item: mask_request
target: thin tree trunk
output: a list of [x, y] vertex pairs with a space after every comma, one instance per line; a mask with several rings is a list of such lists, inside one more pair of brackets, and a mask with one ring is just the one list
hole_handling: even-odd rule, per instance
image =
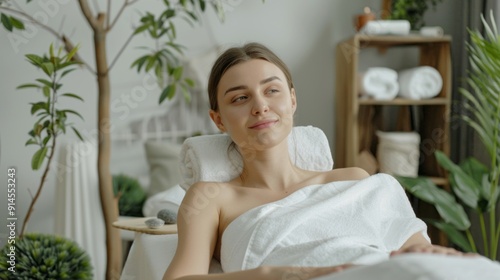
[[106, 47], [105, 14], [99, 14], [97, 21], [97, 28], [94, 29], [94, 37], [98, 92], [98, 155], [98, 175], [100, 196], [106, 231], [106, 242], [107, 260], [106, 279], [110, 280], [119, 279], [120, 277], [122, 265], [121, 239], [118, 229], [112, 227], [112, 223], [118, 219], [118, 205], [113, 193], [112, 182], [112, 178], [109, 167], [111, 150], [110, 141], [110, 80], [108, 70]]

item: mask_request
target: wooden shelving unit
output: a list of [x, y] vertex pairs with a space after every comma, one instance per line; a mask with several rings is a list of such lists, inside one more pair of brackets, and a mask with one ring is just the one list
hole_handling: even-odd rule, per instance
[[[375, 134], [376, 130], [391, 131], [417, 131], [421, 137], [419, 175], [431, 177], [434, 182], [448, 190], [448, 182], [444, 170], [439, 167], [434, 156], [434, 151], [439, 150], [449, 155], [450, 148], [449, 141], [449, 126], [451, 99], [451, 59], [450, 48], [451, 36], [435, 37], [424, 37], [415, 35], [405, 36], [371, 36], [358, 34], [338, 44], [336, 50], [336, 112], [335, 167], [342, 167], [363, 166], [359, 156], [362, 151], [368, 151], [375, 156], [378, 140]], [[414, 100], [399, 98], [387, 101], [370, 99], [359, 97], [358, 93], [357, 76], [359, 72], [360, 53], [369, 48], [374, 48], [378, 49], [377, 55], [384, 56], [388, 48], [406, 48], [409, 47], [418, 48], [419, 57], [417, 66], [422, 65], [432, 66], [441, 74], [443, 81], [443, 86], [439, 95], [432, 99]], [[446, 240], [442, 234], [434, 234], [431, 238], [441, 244], [445, 244]]]

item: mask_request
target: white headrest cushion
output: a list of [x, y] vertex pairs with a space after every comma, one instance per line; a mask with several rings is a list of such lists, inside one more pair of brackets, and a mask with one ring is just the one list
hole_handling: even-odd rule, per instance
[[[183, 182], [179, 185], [186, 190], [193, 184], [200, 181], [207, 181], [224, 182], [229, 181], [240, 175], [242, 168], [242, 161], [241, 156], [236, 149], [227, 149], [232, 141], [228, 135], [224, 134], [218, 134], [216, 135], [206, 135], [188, 138], [183, 144], [180, 155], [181, 161], [180, 167], [183, 178]], [[333, 167], [333, 161], [328, 141], [324, 133], [321, 129], [310, 126], [298, 126], [293, 128], [291, 133], [288, 138], [290, 157], [292, 161], [299, 167], [307, 170], [322, 171], [331, 170]]]

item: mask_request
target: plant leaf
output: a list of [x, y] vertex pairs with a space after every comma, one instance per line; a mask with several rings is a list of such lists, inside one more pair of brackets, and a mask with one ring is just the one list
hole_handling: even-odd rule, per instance
[[74, 132], [81, 141], [84, 141], [83, 138], [80, 133], [76, 128], [72, 127], [71, 127]]
[[25, 144], [25, 146], [31, 145], [34, 144], [38, 144], [38, 143], [34, 138], [30, 138]]
[[73, 98], [78, 99], [82, 101], [84, 101], [83, 98], [75, 94], [71, 93], [65, 93], [60, 96], [63, 96], [69, 97]]
[[418, 198], [435, 206], [440, 216], [445, 222], [450, 223], [458, 229], [460, 230], [464, 230], [470, 227], [470, 222], [465, 211], [461, 205], [455, 201], [454, 197], [447, 192], [437, 187], [430, 179], [423, 177], [414, 178], [408, 177], [396, 176], [396, 178], [406, 190]]
[[3, 25], [8, 31], [12, 32], [13, 28], [13, 26], [9, 17], [6, 15], [2, 13], [0, 16], [1, 20], [1, 21]]
[[62, 112], [67, 113], [73, 114], [79, 117], [83, 120], [83, 117], [77, 112], [73, 110], [65, 109], [67, 110], [62, 110]]
[[160, 96], [159, 103], [160, 105], [166, 98], [171, 99], [175, 94], [176, 88], [175, 84], [170, 84], [172, 85], [168, 85], [162, 92]]
[[466, 238], [463, 233], [459, 231], [451, 225], [444, 222], [436, 221], [430, 221], [431, 224], [445, 233], [449, 237], [450, 241], [460, 247], [463, 251], [468, 252], [473, 252], [471, 245]]
[[46, 155], [48, 149], [47, 147], [43, 147], [36, 152], [35, 153], [32, 158], [31, 165], [32, 169], [34, 170], [38, 170], [41, 166], [42, 165]]
[[36, 84], [23, 84], [19, 86], [15, 89], [31, 88], [41, 88], [41, 86]]

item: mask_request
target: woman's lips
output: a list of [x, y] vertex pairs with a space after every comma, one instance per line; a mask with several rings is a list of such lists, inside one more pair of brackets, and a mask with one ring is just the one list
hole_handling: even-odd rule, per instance
[[267, 128], [273, 125], [278, 121], [276, 120], [267, 120], [263, 121], [260, 121], [254, 124], [249, 127], [251, 129], [260, 129]]

